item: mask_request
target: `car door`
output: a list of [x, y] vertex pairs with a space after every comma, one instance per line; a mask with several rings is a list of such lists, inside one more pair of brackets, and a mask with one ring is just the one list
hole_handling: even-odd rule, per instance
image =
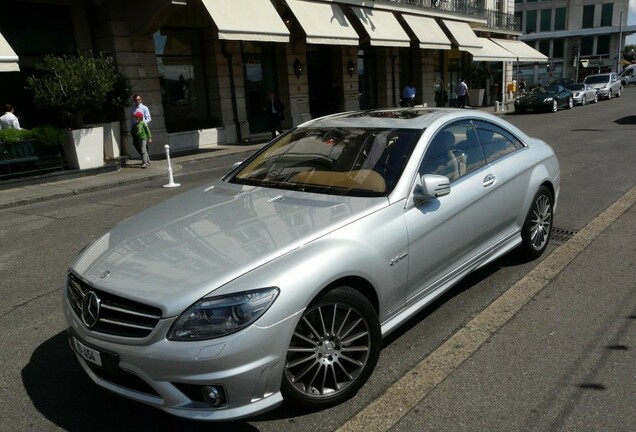
[[527, 186], [531, 180], [532, 170], [526, 169], [528, 165], [525, 161], [527, 148], [523, 142], [506, 130], [490, 122], [478, 120], [474, 122], [484, 153], [487, 165], [498, 173], [504, 198], [504, 205], [499, 217], [501, 224], [497, 229], [496, 241], [505, 241], [516, 235], [521, 228], [526, 211], [523, 207], [526, 194]]
[[[449, 176], [451, 190], [449, 195], [431, 200], [421, 205], [408, 204], [405, 209], [405, 219], [409, 240], [409, 271], [407, 293], [407, 307], [433, 291], [448, 284], [475, 267], [490, 245], [499, 225], [504, 199], [499, 175], [495, 168], [487, 165], [472, 121], [466, 120], [448, 125], [438, 132], [429, 143], [420, 167], [420, 175], [428, 173], [440, 174]], [[454, 141], [441, 149], [435, 147], [436, 137], [453, 135]], [[455, 156], [458, 169], [449, 169], [445, 159], [452, 159], [451, 154]]]

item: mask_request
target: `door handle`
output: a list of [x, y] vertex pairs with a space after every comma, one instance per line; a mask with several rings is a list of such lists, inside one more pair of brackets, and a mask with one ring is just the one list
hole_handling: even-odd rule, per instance
[[483, 181], [483, 186], [485, 187], [489, 187], [493, 185], [496, 181], [496, 179], [495, 175], [491, 174], [487, 174]]

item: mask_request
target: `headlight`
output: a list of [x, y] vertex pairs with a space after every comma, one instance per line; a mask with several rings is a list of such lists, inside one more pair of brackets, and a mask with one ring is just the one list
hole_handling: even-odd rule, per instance
[[546, 98], [544, 99], [544, 103], [552, 102], [553, 100], [553, 98], [551, 97]]
[[168, 333], [168, 339], [179, 341], [190, 341], [216, 338], [236, 332], [250, 325], [263, 315], [273, 303], [279, 292], [278, 288], [264, 288], [225, 296], [206, 298], [199, 300], [179, 317]]

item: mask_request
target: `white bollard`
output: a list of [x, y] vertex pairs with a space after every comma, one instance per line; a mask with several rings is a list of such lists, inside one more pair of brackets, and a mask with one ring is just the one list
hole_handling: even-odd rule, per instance
[[169, 183], [165, 185], [163, 185], [164, 188], [175, 187], [177, 187], [181, 185], [178, 183], [174, 183], [173, 179], [173, 175], [170, 158], [169, 145], [165, 144], [167, 145], [164, 146], [166, 154], [166, 158], [168, 165], [168, 169]]

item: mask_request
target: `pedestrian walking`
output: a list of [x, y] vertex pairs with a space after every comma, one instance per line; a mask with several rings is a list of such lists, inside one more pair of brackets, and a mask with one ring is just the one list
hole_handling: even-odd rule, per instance
[[458, 107], [463, 108], [465, 108], [467, 104], [467, 100], [468, 88], [467, 84], [465, 83], [465, 79], [462, 77], [459, 82], [455, 90], [457, 97], [457, 99]]
[[416, 93], [416, 89], [412, 82], [408, 84], [408, 85], [404, 87], [400, 104], [403, 107], [414, 107], [414, 101]]
[[270, 93], [265, 109], [267, 114], [271, 133], [273, 139], [279, 134], [283, 133], [281, 126], [281, 121], [284, 120], [284, 111], [285, 107], [276, 96], [274, 93]]
[[150, 112], [147, 106], [142, 103], [142, 97], [138, 94], [133, 95], [133, 105], [131, 109], [131, 118], [130, 131], [131, 131], [133, 146], [141, 156], [142, 154], [142, 149], [138, 137], [135, 132], [137, 123], [136, 114], [138, 112], [142, 113], [145, 125], [149, 127], [151, 121], [151, 117]]
[[135, 126], [133, 130], [133, 135], [137, 140], [140, 146], [140, 153], [142, 157], [142, 161], [141, 168], [146, 168], [150, 163], [148, 148], [148, 144], [152, 142], [151, 132], [147, 124], [144, 119], [144, 115], [140, 110], [134, 113], [135, 122]]

